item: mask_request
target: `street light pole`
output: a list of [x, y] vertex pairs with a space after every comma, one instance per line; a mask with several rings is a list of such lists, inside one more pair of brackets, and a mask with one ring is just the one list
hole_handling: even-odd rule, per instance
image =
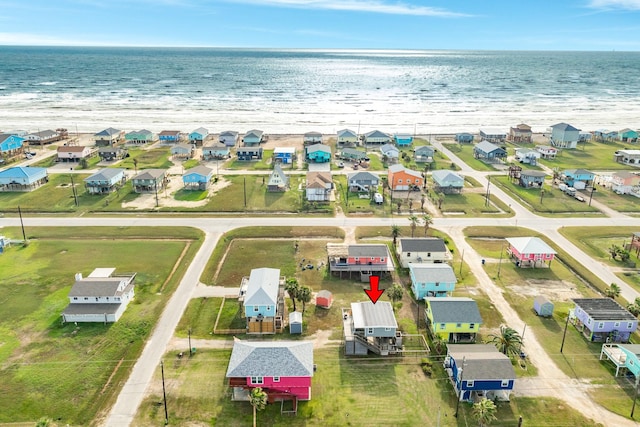
[[633, 420], [636, 403], [638, 392], [638, 388], [639, 384], [640, 376], [636, 376], [635, 387], [634, 394], [633, 405], [631, 411], [630, 418], [632, 418]]

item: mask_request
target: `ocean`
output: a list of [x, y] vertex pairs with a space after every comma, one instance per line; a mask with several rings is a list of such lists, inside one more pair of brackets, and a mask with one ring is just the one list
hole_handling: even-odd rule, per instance
[[144, 128], [157, 132], [168, 129], [189, 132], [198, 127], [206, 127], [211, 132], [258, 129], [271, 133], [335, 132], [344, 128], [365, 132], [376, 129], [388, 132], [406, 132], [426, 135], [434, 133], [476, 132], [479, 127], [498, 127], [504, 130], [523, 121], [539, 133], [557, 122], [566, 122], [584, 130], [640, 128], [640, 52], [419, 51], [389, 50], [291, 50], [188, 48], [28, 47], [0, 46], [0, 131], [21, 130], [33, 131], [66, 127], [71, 132], [97, 132], [109, 126], [129, 131]]

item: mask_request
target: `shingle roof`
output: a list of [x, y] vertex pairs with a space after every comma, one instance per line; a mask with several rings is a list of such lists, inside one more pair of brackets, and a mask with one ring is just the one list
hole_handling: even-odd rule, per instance
[[515, 380], [516, 377], [514, 369], [509, 358], [505, 355], [499, 352], [496, 347], [490, 344], [447, 344], [448, 354], [455, 360], [458, 367], [462, 367], [463, 375], [464, 380], [498, 380], [511, 379]]
[[94, 136], [112, 136], [120, 133], [121, 131], [117, 129], [111, 127], [106, 129], [105, 129], [95, 134]]
[[375, 131], [371, 131], [365, 134], [365, 138], [390, 138], [390, 135], [381, 131], [377, 130], [373, 130]]
[[280, 277], [280, 270], [272, 268], [259, 268], [251, 270], [245, 300], [245, 306], [268, 305], [274, 305], [277, 303]]
[[196, 166], [196, 167], [189, 169], [185, 171], [184, 175], [194, 174], [198, 174], [204, 176], [208, 176], [213, 173], [213, 169], [209, 168], [205, 166]]
[[333, 182], [332, 176], [330, 172], [308, 172], [306, 177], [307, 187], [310, 188], [326, 188], [326, 184]]
[[388, 247], [384, 244], [353, 244], [348, 246], [348, 252], [349, 256], [358, 257], [388, 257], [389, 255]]
[[355, 329], [374, 328], [388, 328], [397, 329], [398, 327], [390, 301], [378, 301], [375, 305], [370, 301], [365, 302], [359, 302], [351, 303], [351, 310]]
[[409, 263], [409, 268], [413, 275], [419, 283], [456, 283], [457, 281], [455, 274], [451, 266], [443, 263]]
[[[108, 297], [121, 295], [123, 291], [117, 291], [122, 282], [125, 282], [129, 279], [122, 277], [108, 277], [106, 278], [85, 278], [74, 283], [68, 295], [70, 297]], [[129, 289], [134, 285], [130, 284], [124, 291]]]
[[512, 238], [506, 238], [506, 241], [520, 253], [523, 254], [556, 254], [556, 251], [555, 251], [541, 239], [536, 237], [516, 237]]
[[636, 316], [632, 314], [611, 298], [583, 298], [579, 299], [573, 299], [574, 303], [578, 306], [594, 320], [606, 320], [610, 321], [617, 320], [629, 320], [627, 321], [637, 320]]
[[399, 239], [400, 245], [402, 252], [447, 252], [446, 246], [443, 239], [434, 237], [430, 237], [428, 238], [403, 238]]
[[547, 176], [545, 172], [541, 171], [533, 170], [522, 170], [521, 172], [521, 176], [540, 177], [545, 177]]
[[490, 153], [496, 151], [498, 151], [506, 153], [506, 150], [505, 150], [499, 146], [485, 140], [483, 140], [474, 147], [475, 150], [477, 150], [481, 151], [485, 153]]
[[344, 136], [351, 137], [357, 137], [357, 133], [349, 129], [338, 130], [337, 135], [339, 137], [346, 137]]
[[427, 297], [424, 301], [430, 306], [434, 323], [469, 323], [482, 324], [482, 319], [477, 304], [473, 299], [465, 297]]
[[358, 172], [348, 174], [348, 181], [361, 181], [359, 182], [366, 181], [379, 181], [380, 178], [377, 175], [370, 172], [362, 171]]
[[311, 145], [307, 147], [307, 153], [320, 152], [331, 153], [331, 147], [328, 147], [330, 146], [323, 144], [319, 143], [317, 144]]
[[435, 180], [438, 185], [442, 186], [446, 182], [451, 181], [455, 182], [457, 186], [464, 187], [464, 178], [458, 174], [454, 172], [446, 170], [434, 170], [431, 175], [433, 180]]
[[236, 340], [234, 344], [226, 375], [227, 378], [250, 377], [313, 377], [313, 343], [309, 341], [272, 341], [268, 342], [252, 341], [244, 341]]

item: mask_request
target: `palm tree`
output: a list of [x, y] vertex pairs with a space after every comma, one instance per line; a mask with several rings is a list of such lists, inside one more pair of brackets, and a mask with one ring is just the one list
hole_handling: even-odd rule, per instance
[[419, 222], [419, 220], [415, 215], [411, 215], [408, 219], [410, 223], [411, 231], [411, 236], [413, 239], [415, 230]]
[[615, 283], [611, 283], [609, 288], [604, 291], [605, 295], [610, 298], [614, 299], [620, 295], [621, 293], [621, 288]]
[[492, 421], [497, 419], [496, 416], [497, 408], [494, 402], [490, 400], [485, 397], [481, 400], [477, 402], [473, 405], [472, 414], [474, 419], [479, 423], [479, 427], [484, 427], [489, 425]]
[[630, 303], [632, 304], [628, 304], [626, 308], [630, 313], [637, 317], [639, 314], [640, 316], [640, 306], [635, 303]]
[[422, 219], [424, 227], [424, 236], [426, 237], [428, 233], [429, 227], [433, 224], [433, 220], [430, 214], [424, 214], [422, 217]]
[[404, 292], [403, 287], [399, 284], [395, 283], [392, 287], [387, 290], [387, 293], [389, 297], [394, 303], [401, 300]]
[[391, 227], [391, 235], [393, 239], [393, 246], [395, 247], [397, 244], [397, 238], [401, 235], [401, 231], [400, 226], [393, 224]]
[[299, 301], [302, 302], [303, 307], [302, 308], [302, 312], [304, 315], [306, 303], [310, 303], [312, 296], [312, 289], [307, 286], [303, 286], [299, 288], [298, 294], [297, 296]]
[[505, 325], [501, 325], [499, 334], [489, 334], [490, 340], [487, 342], [495, 344], [499, 351], [508, 356], [513, 355], [518, 355], [523, 344], [522, 338], [517, 331], [512, 328]]
[[298, 298], [299, 291], [300, 289], [299, 284], [296, 278], [292, 277], [287, 279], [285, 285], [285, 289], [289, 295], [292, 301], [293, 305], [293, 311], [296, 311], [296, 298]]
[[253, 408], [253, 427], [256, 427], [257, 415], [257, 411], [263, 410], [266, 406], [268, 397], [266, 392], [263, 391], [261, 387], [256, 387], [251, 390], [249, 398], [250, 403]]
[[420, 201], [421, 205], [421, 211], [424, 212], [424, 205], [426, 201], [426, 198], [424, 194], [422, 194], [421, 197]]

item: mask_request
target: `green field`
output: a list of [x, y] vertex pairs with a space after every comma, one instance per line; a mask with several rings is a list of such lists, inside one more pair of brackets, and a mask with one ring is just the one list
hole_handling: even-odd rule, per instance
[[577, 149], [564, 149], [560, 150], [555, 160], [550, 160], [540, 159], [540, 163], [550, 168], [557, 168], [561, 171], [567, 169], [575, 169], [582, 168], [595, 171], [602, 170], [630, 170], [629, 166], [618, 163], [614, 161], [614, 152], [623, 149], [630, 149], [629, 143], [615, 142], [604, 143], [591, 141], [586, 143], [579, 143]]

